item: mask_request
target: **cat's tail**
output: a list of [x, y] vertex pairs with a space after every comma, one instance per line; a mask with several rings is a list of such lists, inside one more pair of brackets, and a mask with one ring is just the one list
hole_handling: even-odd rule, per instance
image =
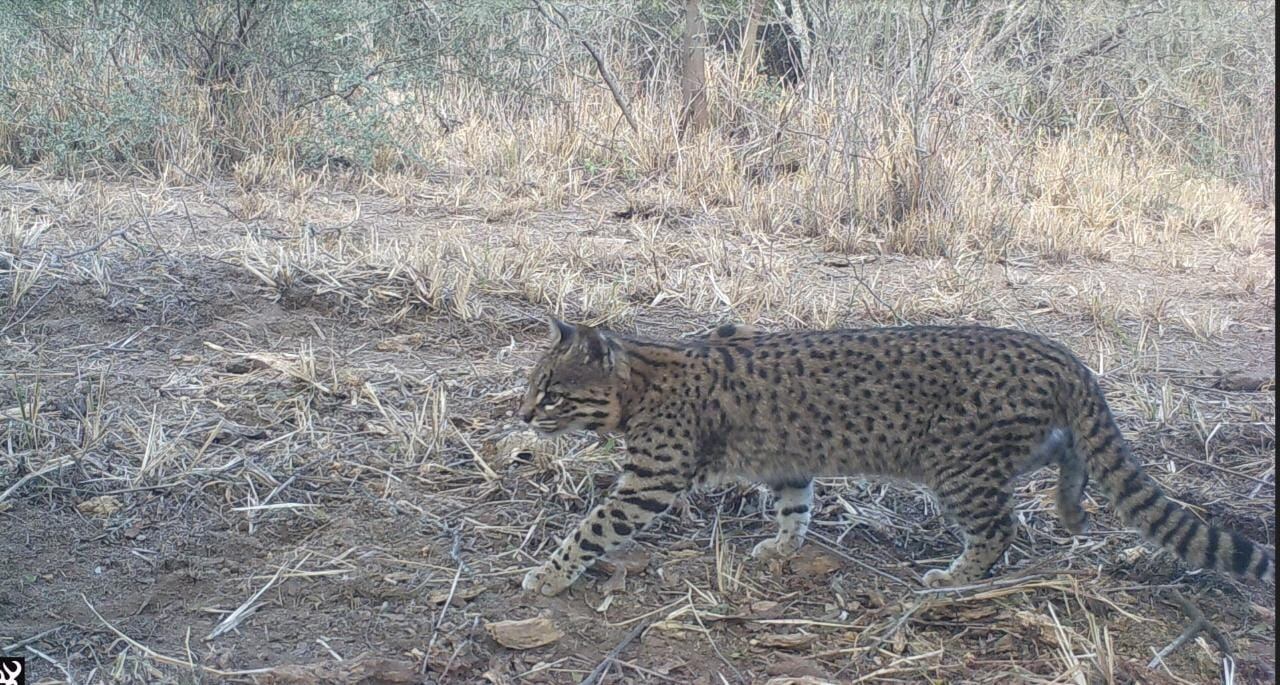
[[1203, 522], [1185, 508], [1167, 497], [1157, 482], [1148, 475], [1132, 455], [1095, 380], [1086, 371], [1086, 386], [1079, 403], [1072, 426], [1076, 448], [1083, 458], [1092, 477], [1110, 497], [1122, 521], [1193, 567], [1229, 572], [1238, 576], [1255, 578], [1274, 584], [1274, 556], [1262, 546], [1233, 531], [1225, 530]]

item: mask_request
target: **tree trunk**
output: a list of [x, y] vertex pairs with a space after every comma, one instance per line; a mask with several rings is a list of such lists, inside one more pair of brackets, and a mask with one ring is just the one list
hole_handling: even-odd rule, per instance
[[759, 28], [762, 17], [765, 0], [751, 0], [748, 12], [746, 25], [741, 43], [740, 81], [748, 81], [757, 74], [759, 49], [758, 44], [758, 38]]
[[683, 40], [683, 53], [684, 61], [681, 79], [682, 110], [679, 122], [679, 132], [682, 138], [690, 131], [704, 131], [709, 121], [706, 98], [706, 70], [705, 66], [706, 30], [699, 0], [686, 0], [685, 9], [685, 28]]

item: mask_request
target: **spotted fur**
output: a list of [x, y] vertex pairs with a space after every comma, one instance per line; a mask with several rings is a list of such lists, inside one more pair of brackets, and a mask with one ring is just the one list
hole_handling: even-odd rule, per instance
[[802, 544], [810, 519], [813, 477], [864, 474], [907, 479], [927, 485], [963, 532], [964, 548], [947, 569], [931, 569], [922, 580], [932, 586], [969, 583], [984, 577], [1005, 552], [1014, 534], [1011, 482], [1016, 476], [1052, 464], [1060, 468], [1055, 507], [1064, 527], [1077, 534], [1088, 526], [1081, 501], [1090, 476], [1110, 496], [1123, 521], [1191, 565], [1273, 581], [1273, 554], [1242, 536], [1207, 524], [1169, 498], [1132, 457], [1093, 374], [1064, 346], [1039, 336], [1011, 330], [976, 327], [906, 327], [853, 330], [767, 332], [727, 325], [685, 342], [640, 340], [601, 330], [551, 320], [551, 347], [535, 367], [519, 414], [538, 431], [551, 434], [574, 430], [624, 434], [629, 458], [615, 490], [589, 513], [544, 564], [528, 572], [523, 587], [550, 595], [563, 591], [594, 561], [644, 528], [689, 488], [703, 483], [737, 479], [767, 483], [776, 494], [778, 533], [755, 547], [754, 554], [790, 554]]

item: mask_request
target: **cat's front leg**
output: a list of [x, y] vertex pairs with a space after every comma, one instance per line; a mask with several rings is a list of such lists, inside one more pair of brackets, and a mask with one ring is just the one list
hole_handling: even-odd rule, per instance
[[666, 443], [656, 447], [647, 446], [643, 440], [629, 445], [630, 460], [615, 489], [605, 501], [593, 508], [573, 532], [565, 538], [547, 561], [527, 572], [522, 585], [525, 590], [551, 596], [564, 591], [596, 560], [629, 540], [672, 506], [678, 496], [688, 490], [691, 483], [688, 452]]

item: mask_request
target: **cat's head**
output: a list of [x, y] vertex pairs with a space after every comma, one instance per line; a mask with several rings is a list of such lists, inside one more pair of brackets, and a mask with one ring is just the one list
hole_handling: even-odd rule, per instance
[[618, 340], [606, 331], [583, 325], [574, 326], [550, 317], [549, 322], [549, 347], [530, 373], [528, 387], [520, 406], [519, 417], [537, 431], [553, 435], [575, 430], [588, 430], [602, 433], [618, 429], [621, 418], [620, 394], [628, 378], [629, 370], [626, 355]]

